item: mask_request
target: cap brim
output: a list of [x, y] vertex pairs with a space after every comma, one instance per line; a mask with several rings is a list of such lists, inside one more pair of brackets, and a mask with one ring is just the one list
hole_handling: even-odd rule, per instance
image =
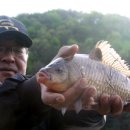
[[29, 48], [32, 44], [32, 40], [28, 37], [30, 36], [28, 36], [23, 33], [16, 31], [7, 31], [0, 33], [0, 38], [3, 38], [7, 36], [15, 39], [18, 41], [19, 41], [19, 43], [23, 46]]

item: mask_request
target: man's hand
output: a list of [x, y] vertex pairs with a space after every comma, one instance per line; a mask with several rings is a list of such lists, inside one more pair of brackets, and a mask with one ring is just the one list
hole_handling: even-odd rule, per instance
[[111, 96], [107, 94], [103, 93], [95, 103], [95, 100], [96, 88], [93, 86], [88, 86], [84, 92], [82, 97], [83, 107], [87, 109], [86, 110], [92, 109], [103, 115], [107, 115], [111, 114], [112, 115], [117, 115], [122, 113], [123, 109], [123, 105], [121, 97], [118, 95], [113, 95]]
[[41, 93], [42, 101], [46, 104], [57, 109], [62, 109], [60, 108], [67, 107], [68, 109], [72, 109], [73, 106], [76, 100], [82, 95], [85, 90], [86, 89], [85, 84], [83, 79], [79, 80], [72, 86], [72, 87], [68, 89], [64, 92], [62, 94], [53, 92], [49, 90], [48, 90], [46, 86], [43, 86], [41, 89]]

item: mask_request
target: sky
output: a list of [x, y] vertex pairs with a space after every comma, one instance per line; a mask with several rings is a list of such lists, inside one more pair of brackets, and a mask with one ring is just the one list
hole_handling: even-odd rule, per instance
[[5, 15], [9, 16], [14, 17], [20, 14], [26, 13], [30, 14], [37, 13], [42, 13], [46, 12], [50, 10], [56, 9], [73, 10], [86, 13], [90, 13], [91, 11], [95, 11], [99, 12], [103, 14], [118, 14], [123, 16], [130, 17], [130, 4], [129, 0], [0, 0], [0, 15]]

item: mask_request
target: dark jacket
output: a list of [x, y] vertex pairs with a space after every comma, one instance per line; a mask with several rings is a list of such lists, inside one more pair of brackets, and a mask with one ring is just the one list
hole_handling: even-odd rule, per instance
[[41, 100], [40, 86], [38, 85], [36, 81], [35, 76], [28, 78], [19, 74], [18, 74], [13, 77], [8, 79], [1, 85], [0, 90], [0, 130], [65, 130], [69, 128], [70, 127], [81, 127], [85, 128], [86, 126], [86, 130], [90, 127], [97, 128], [97, 129], [98, 130], [98, 128], [104, 125], [104, 120], [103, 116], [102, 116], [97, 113], [93, 111], [82, 111], [78, 114], [77, 114], [73, 111], [65, 112], [67, 113], [63, 116], [60, 111], [54, 109], [44, 104]]

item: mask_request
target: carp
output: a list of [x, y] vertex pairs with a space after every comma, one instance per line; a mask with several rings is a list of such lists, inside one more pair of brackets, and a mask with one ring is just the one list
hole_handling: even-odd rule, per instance
[[102, 93], [106, 93], [110, 95], [116, 94], [120, 95], [124, 103], [125, 103], [129, 102], [130, 98], [130, 78], [129, 80], [130, 73], [129, 66], [126, 62], [126, 61], [121, 58], [117, 52], [113, 49], [108, 41], [98, 41], [97, 43], [90, 53], [91, 54], [76, 54], [72, 56], [64, 58], [60, 57], [52, 61], [47, 65], [39, 70], [39, 71], [36, 75], [37, 81], [38, 83], [46, 85], [49, 89], [58, 92], [63, 92], [70, 87], [74, 86], [73, 85], [78, 79], [83, 78], [85, 79], [88, 85], [92, 85], [96, 87], [97, 92], [96, 97], [100, 96]]

